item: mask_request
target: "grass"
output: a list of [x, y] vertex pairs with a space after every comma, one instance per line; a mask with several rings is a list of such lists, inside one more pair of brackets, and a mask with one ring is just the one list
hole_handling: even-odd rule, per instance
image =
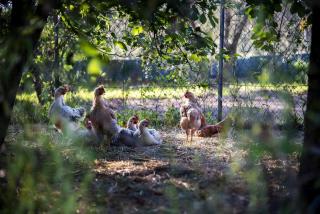
[[[175, 88], [171, 87], [143, 87], [135, 88], [137, 87], [123, 89], [121, 88], [110, 88], [106, 87], [106, 93], [104, 97], [107, 99], [173, 99], [181, 99], [181, 98], [185, 91], [189, 90], [193, 92], [196, 96], [200, 96], [206, 93], [216, 93], [217, 88], [212, 89], [207, 87], [179, 87]], [[224, 87], [223, 95], [228, 97], [233, 89], [238, 88], [247, 92], [254, 92], [262, 90], [283, 91], [285, 90], [289, 92], [293, 95], [307, 92], [307, 85], [291, 84], [270, 84], [266, 85], [256, 84], [248, 84], [242, 85], [240, 84], [239, 86], [235, 85], [230, 85]], [[78, 88], [74, 93], [70, 93], [66, 95], [66, 101], [67, 101], [75, 97], [78, 99], [88, 102], [91, 102], [93, 98], [93, 91], [86, 88]], [[38, 101], [35, 93], [24, 92], [17, 95], [17, 101], [27, 101], [35, 103], [38, 103]]]

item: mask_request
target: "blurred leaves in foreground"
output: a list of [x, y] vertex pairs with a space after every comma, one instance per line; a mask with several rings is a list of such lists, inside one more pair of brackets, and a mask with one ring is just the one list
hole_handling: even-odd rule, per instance
[[35, 125], [26, 126], [24, 131], [19, 133], [14, 133], [6, 139], [10, 142], [7, 149], [9, 151], [2, 160], [6, 162], [8, 167], [5, 171], [6, 179], [1, 181], [3, 187], [0, 194], [0, 199], [5, 206], [1, 209], [3, 213], [36, 213], [40, 212], [59, 213], [73, 213], [81, 211], [85, 212], [84, 208], [86, 203], [86, 195], [88, 191], [88, 185], [92, 178], [90, 170], [93, 158], [92, 154], [85, 145], [78, 142], [72, 142], [72, 140], [64, 138], [60, 135], [56, 135], [53, 130], [47, 130], [43, 127]]

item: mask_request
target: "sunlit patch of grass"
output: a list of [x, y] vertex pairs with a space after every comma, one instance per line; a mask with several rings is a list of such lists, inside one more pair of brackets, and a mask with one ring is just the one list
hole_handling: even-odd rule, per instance
[[147, 171], [153, 171], [160, 167], [168, 166], [168, 162], [167, 161], [155, 160], [150, 160], [141, 162], [141, 161], [128, 160], [110, 161], [100, 160], [96, 160], [95, 162], [94, 171], [95, 173], [100, 174], [112, 175], [116, 174], [125, 175], [143, 174]]
[[18, 101], [22, 101], [34, 103], [35, 104], [39, 104], [37, 97], [35, 92], [30, 93], [24, 92], [22, 93], [17, 94], [16, 98]]
[[[123, 89], [121, 88], [110, 88], [106, 87], [106, 92], [103, 98], [110, 99], [178, 99], [182, 98], [183, 94], [188, 90], [192, 91], [196, 96], [199, 96], [211, 89], [206, 88], [196, 87], [193, 88], [181, 87], [174, 88], [170, 87], [166, 88], [158, 87], [132, 87]], [[80, 88], [72, 94], [70, 93], [66, 95], [66, 101], [72, 97], [76, 97], [84, 101], [92, 101], [94, 96], [92, 91], [91, 91], [86, 88]]]
[[[195, 86], [191, 87], [145, 87], [141, 86], [141, 87], [117, 88], [108, 88], [106, 85], [106, 94], [103, 96], [107, 99], [181, 99], [184, 93], [188, 90], [193, 92], [197, 96], [201, 96], [205, 93], [216, 93], [218, 88], [199, 87]], [[237, 88], [241, 91], [249, 92], [253, 92], [263, 90], [283, 91], [287, 91], [293, 95], [298, 94], [304, 93], [308, 90], [306, 85], [292, 84], [273, 84], [263, 85], [256, 83], [247, 83], [249, 84], [237, 85], [228, 85], [224, 86], [223, 95], [226, 96], [230, 95], [231, 91]], [[93, 91], [86, 88], [79, 88], [74, 92], [68, 93], [66, 96], [66, 102], [70, 101], [74, 97], [80, 100], [87, 102], [91, 102], [94, 96]], [[34, 103], [38, 103], [38, 99], [35, 93], [24, 92], [17, 94], [17, 101], [26, 101]]]
[[245, 93], [251, 92], [255, 92], [263, 90], [279, 91], [278, 92], [284, 91], [288, 92], [293, 95], [299, 94], [306, 93], [308, 88], [307, 85], [295, 84], [269, 84], [251, 83], [247, 83], [249, 84], [231, 85], [227, 87], [226, 86], [226, 90], [225, 95], [229, 94], [229, 90], [233, 90], [237, 88], [240, 89], [240, 92], [247, 92]]

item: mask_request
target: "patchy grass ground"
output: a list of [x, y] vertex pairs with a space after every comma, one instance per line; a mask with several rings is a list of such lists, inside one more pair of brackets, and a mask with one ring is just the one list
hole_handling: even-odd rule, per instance
[[[272, 157], [266, 153], [258, 160], [250, 160], [248, 148], [240, 146], [235, 134], [239, 131], [231, 130], [226, 136], [222, 135], [207, 139], [195, 138], [193, 142], [186, 142], [184, 134], [178, 129], [167, 129], [161, 131], [164, 141], [163, 145], [157, 146], [133, 148], [123, 147], [108, 147], [104, 146], [89, 148], [95, 157], [90, 164], [89, 170], [92, 174], [88, 187], [88, 193], [80, 198], [75, 202], [79, 213], [97, 212], [102, 213], [209, 213], [215, 211], [219, 213], [231, 213], [292, 211], [296, 197], [295, 180], [298, 168], [296, 155], [287, 155], [283, 154], [277, 158]], [[38, 125], [33, 125], [28, 129], [35, 137], [39, 133], [47, 135], [53, 140], [54, 144], [62, 144], [61, 137], [46, 126]], [[7, 139], [8, 143], [17, 143], [22, 135], [29, 143], [33, 138], [17, 127], [10, 127]], [[73, 172], [76, 181], [82, 181], [81, 166]], [[61, 153], [70, 155], [70, 149], [66, 145]], [[78, 189], [79, 182], [75, 182], [73, 189]], [[28, 146], [42, 147], [38, 144], [28, 144]], [[302, 137], [298, 137], [295, 141], [300, 141]]]

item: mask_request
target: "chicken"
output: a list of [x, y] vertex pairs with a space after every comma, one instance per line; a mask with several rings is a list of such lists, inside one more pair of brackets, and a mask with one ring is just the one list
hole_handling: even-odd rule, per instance
[[89, 119], [92, 123], [92, 125], [97, 134], [97, 136], [101, 139], [102, 139], [104, 134], [105, 135], [111, 139], [111, 137], [119, 133], [120, 129], [121, 129], [117, 122], [115, 114], [112, 109], [109, 108], [106, 102], [101, 95], [105, 94], [105, 90], [103, 86], [101, 85], [94, 90], [94, 98], [93, 105], [90, 112]]
[[133, 115], [135, 116], [130, 117], [127, 123], [127, 129], [134, 131], [138, 130], [137, 129], [137, 125], [139, 121], [139, 117], [137, 115]]
[[229, 125], [231, 125], [231, 119], [229, 118], [225, 118], [225, 119], [214, 125], [207, 125], [199, 130], [196, 131], [196, 135], [199, 137], [211, 137], [221, 132]]
[[[136, 115], [133, 116], [128, 120], [127, 125], [127, 129], [129, 129], [133, 131], [136, 131], [138, 129], [137, 126], [137, 125], [139, 121], [139, 117]], [[153, 137], [157, 139], [161, 139], [161, 136], [160, 136], [159, 132], [154, 129], [150, 129], [146, 128]]]
[[119, 133], [112, 137], [112, 145], [118, 146], [123, 145], [131, 147], [135, 147], [139, 145], [139, 139], [137, 135], [135, 135], [135, 132], [127, 128], [122, 128], [119, 132]]
[[156, 139], [162, 143], [161, 135], [160, 134], [157, 130], [153, 129], [147, 129], [152, 136]]
[[222, 130], [222, 126], [220, 125], [207, 125], [201, 129], [196, 131], [196, 135], [199, 137], [211, 137], [221, 132]]
[[180, 123], [181, 128], [186, 132], [188, 142], [189, 134], [191, 135], [191, 140], [192, 142], [194, 132], [200, 128], [201, 126], [201, 113], [195, 108], [189, 108], [185, 106], [181, 106], [180, 111], [181, 116]]
[[148, 128], [149, 124], [149, 121], [147, 120], [143, 120], [139, 122], [138, 129], [134, 134], [134, 136], [138, 138], [139, 142], [140, 143], [144, 145], [158, 145], [162, 143], [162, 140], [160, 135], [155, 129], [153, 134], [151, 134]]
[[54, 99], [55, 99], [50, 108], [49, 111], [48, 115], [50, 119], [53, 123], [56, 129], [60, 131], [64, 132], [77, 129], [79, 120], [84, 116], [85, 110], [84, 108], [72, 108], [64, 103], [64, 95], [70, 90], [69, 86], [65, 85], [61, 86], [55, 90]]
[[101, 140], [98, 137], [92, 125], [92, 122], [88, 120], [86, 120], [84, 121], [85, 125], [85, 128], [80, 128], [75, 131], [73, 136], [73, 140], [77, 141], [78, 142], [83, 142], [89, 145], [98, 145]]
[[[188, 110], [188, 109], [193, 108], [197, 109], [200, 112], [201, 116], [201, 128], [205, 126], [206, 126], [206, 121], [201, 109], [200, 105], [197, 100], [195, 96], [192, 92], [188, 91], [186, 93], [185, 91], [184, 98], [188, 99], [186, 100], [188, 101], [184, 104], [183, 105], [187, 110], [185, 112], [189, 111]], [[187, 116], [185, 115], [184, 115], [185, 117]]]
[[137, 124], [139, 121], [139, 117], [137, 115], [131, 116], [127, 122], [127, 128], [122, 128], [117, 135], [113, 137], [112, 141], [112, 145], [125, 145], [131, 147], [135, 147], [139, 145], [139, 140], [137, 136], [138, 135], [134, 135], [135, 131], [137, 131]]

